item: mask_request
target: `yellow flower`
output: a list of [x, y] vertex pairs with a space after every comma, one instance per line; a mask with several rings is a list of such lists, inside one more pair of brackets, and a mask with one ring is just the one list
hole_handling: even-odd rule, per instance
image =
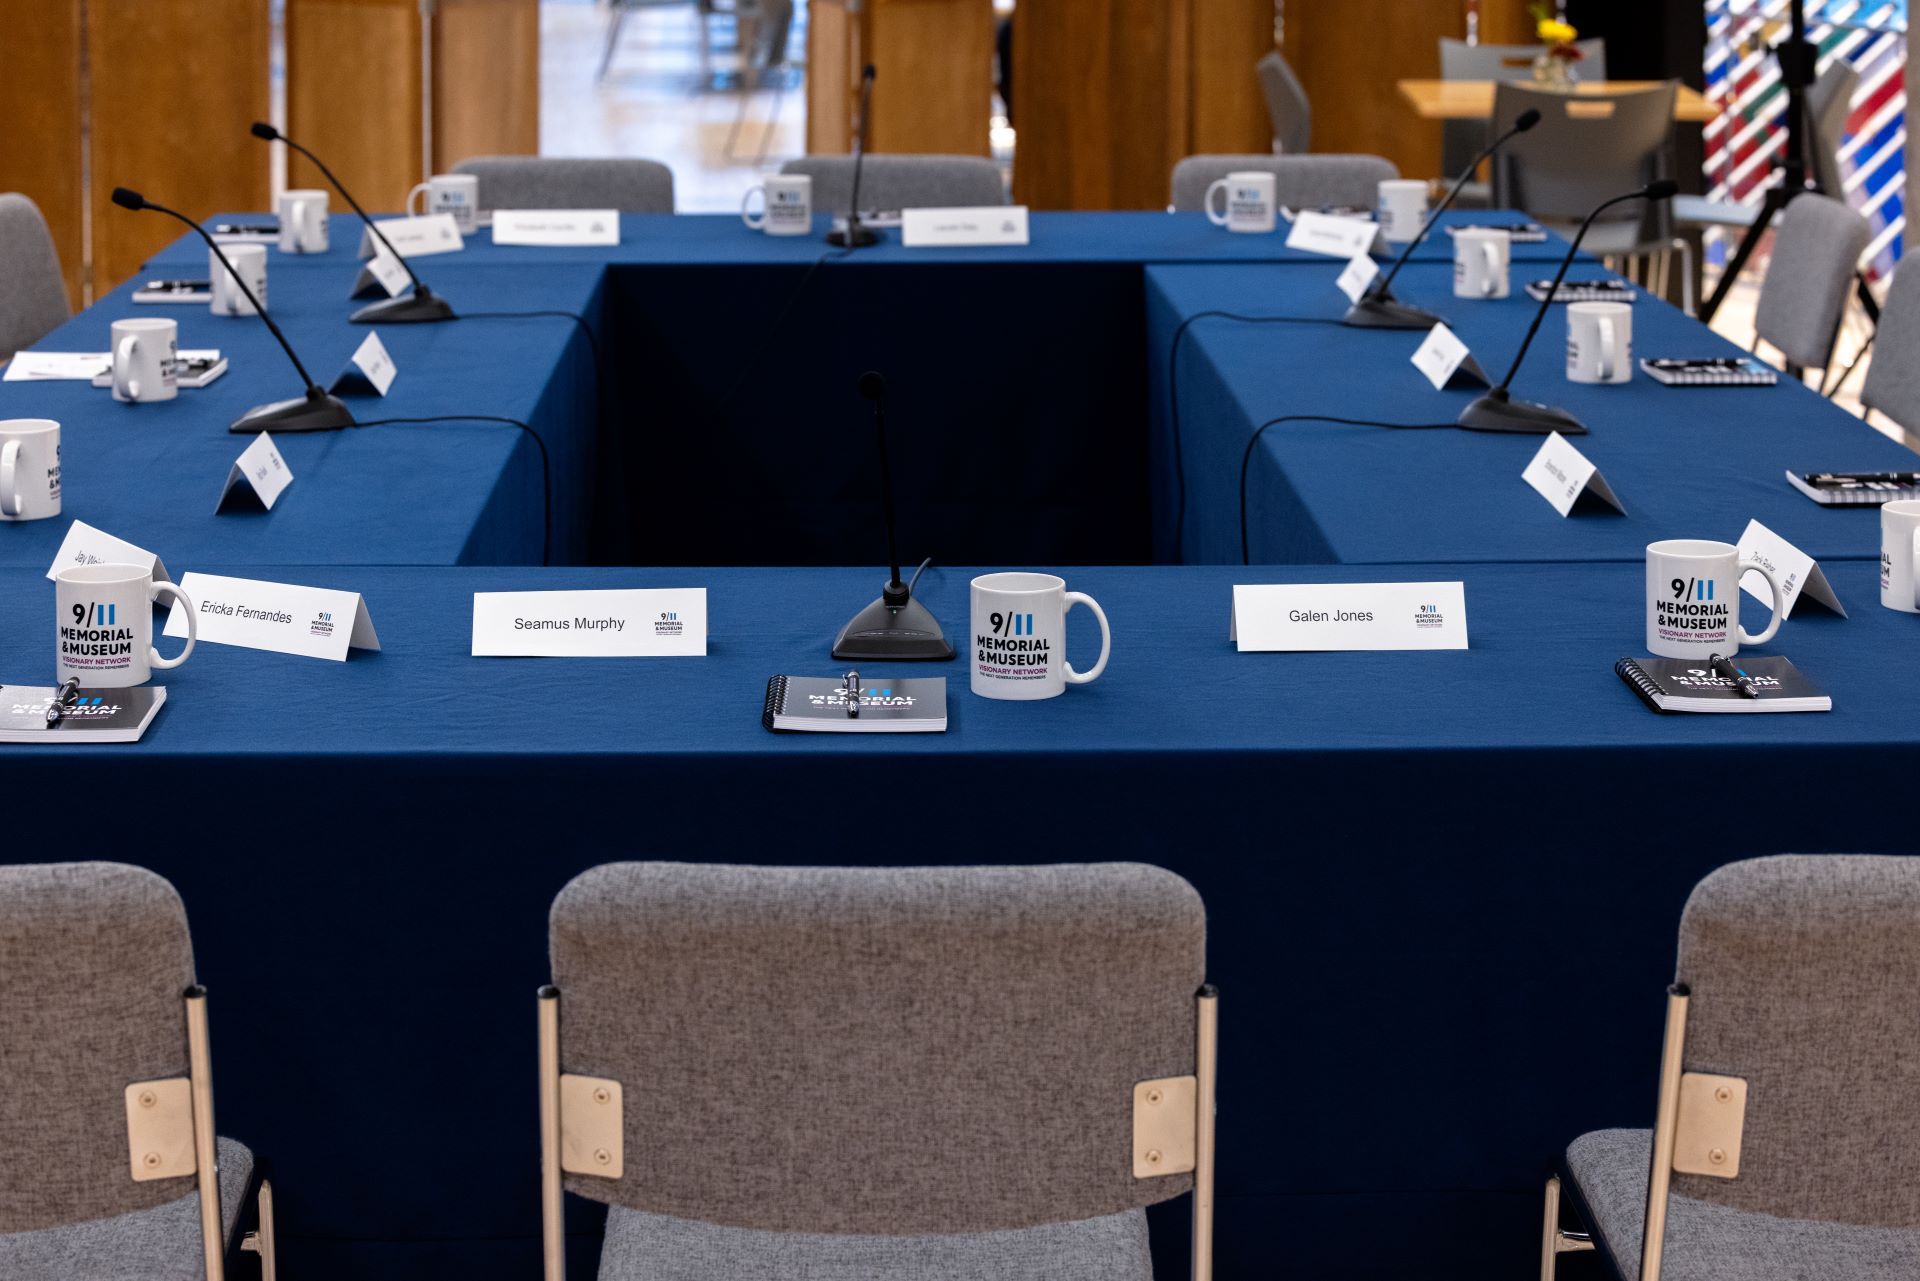
[[1572, 43], [1578, 38], [1577, 29], [1565, 22], [1554, 19], [1541, 19], [1537, 25], [1537, 37], [1547, 43], [1556, 45]]

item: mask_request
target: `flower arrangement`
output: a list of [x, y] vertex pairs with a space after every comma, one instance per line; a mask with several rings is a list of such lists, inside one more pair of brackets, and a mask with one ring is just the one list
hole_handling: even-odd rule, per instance
[[1546, 3], [1535, 3], [1530, 8], [1536, 22], [1536, 35], [1543, 45], [1543, 51], [1535, 63], [1535, 80], [1548, 87], [1569, 87], [1574, 79], [1573, 65], [1584, 59], [1584, 53], [1576, 43], [1579, 34], [1576, 28], [1558, 17], [1553, 7]]

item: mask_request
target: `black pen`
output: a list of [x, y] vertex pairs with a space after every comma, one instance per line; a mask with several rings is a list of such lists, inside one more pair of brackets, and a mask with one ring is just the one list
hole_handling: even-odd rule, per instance
[[70, 677], [57, 687], [45, 715], [48, 727], [54, 725], [64, 718], [66, 709], [77, 700], [79, 681], [78, 677]]
[[1713, 673], [1734, 682], [1743, 697], [1752, 698], [1759, 698], [1759, 690], [1753, 680], [1730, 660], [1714, 653], [1710, 658], [1710, 665]]
[[860, 675], [856, 669], [848, 673], [845, 678], [848, 698], [848, 714], [851, 719], [859, 717], [860, 701]]

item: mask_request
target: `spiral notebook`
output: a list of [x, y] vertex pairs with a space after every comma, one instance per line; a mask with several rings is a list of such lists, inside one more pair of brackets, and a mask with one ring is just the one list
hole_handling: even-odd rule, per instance
[[[1594, 301], [1633, 302], [1637, 296], [1637, 290], [1628, 282], [1603, 278], [1563, 280], [1551, 297], [1555, 305]], [[1537, 302], [1546, 302], [1554, 284], [1550, 278], [1533, 281], [1526, 288], [1527, 295]]]
[[887, 732], [942, 732], [947, 729], [946, 678], [920, 678], [862, 677], [852, 682], [849, 675], [829, 678], [778, 676], [769, 678], [763, 715], [765, 728], [778, 732], [800, 731], [854, 733]]
[[1544, 243], [1547, 238], [1546, 230], [1538, 223], [1529, 222], [1525, 223], [1457, 223], [1445, 228], [1449, 237], [1468, 230], [1495, 230], [1508, 232], [1510, 243]]
[[1696, 660], [1623, 657], [1614, 670], [1648, 705], [1661, 712], [1750, 713], [1831, 711], [1831, 698], [1783, 657], [1735, 657], [1734, 665], [1760, 689], [1757, 698], [1744, 695], [1733, 680], [1716, 674]]
[[1778, 375], [1773, 369], [1748, 357], [1727, 358], [1673, 359], [1644, 358], [1639, 362], [1642, 370], [1655, 380], [1669, 386], [1771, 386], [1777, 382]]
[[1785, 473], [1788, 481], [1803, 494], [1822, 505], [1881, 505], [1890, 501], [1920, 499], [1920, 472], [1877, 472], [1855, 473], [1817, 472], [1795, 473], [1790, 470]]
[[0, 744], [19, 743], [42, 745], [58, 743], [137, 743], [166, 701], [167, 691], [162, 685], [113, 689], [80, 688], [63, 704], [64, 714], [54, 722], [48, 720], [48, 708], [61, 691], [51, 687], [0, 685]]

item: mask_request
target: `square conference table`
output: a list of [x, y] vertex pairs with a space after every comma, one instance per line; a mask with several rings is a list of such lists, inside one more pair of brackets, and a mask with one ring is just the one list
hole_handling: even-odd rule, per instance
[[[62, 857], [120, 858], [156, 868], [182, 890], [212, 1005], [221, 1131], [253, 1145], [274, 1175], [286, 1279], [533, 1276], [539, 1260], [533, 989], [546, 979], [546, 907], [566, 880], [597, 862], [635, 858], [787, 864], [891, 864], [904, 828], [917, 859], [944, 864], [1008, 860], [996, 832], [1030, 833], [1016, 861], [1145, 860], [1190, 878], [1209, 907], [1209, 975], [1222, 989], [1218, 1226], [1219, 1274], [1521, 1281], [1537, 1267], [1539, 1187], [1566, 1141], [1588, 1128], [1649, 1122], [1678, 911], [1696, 879], [1729, 859], [1785, 851], [1917, 852], [1905, 796], [1920, 764], [1920, 692], [1896, 662], [1920, 640], [1920, 618], [1878, 608], [1872, 562], [1829, 566], [1852, 619], [1801, 609], [1775, 645], [1835, 695], [1830, 715], [1658, 717], [1610, 669], [1641, 646], [1639, 565], [1481, 562], [1384, 566], [1088, 568], [1061, 571], [1112, 618], [1113, 659], [1101, 679], [1043, 703], [988, 702], [968, 693], [964, 662], [909, 673], [948, 676], [952, 728], [935, 735], [771, 735], [758, 722], [770, 674], [834, 674], [828, 639], [875, 588], [871, 570], [197, 566], [364, 592], [385, 649], [337, 664], [207, 644], [167, 679], [169, 702], [138, 747], [5, 748], [10, 791], [85, 806], [109, 789], [165, 805], [120, 843], [61, 844]], [[1452, 652], [1238, 655], [1226, 640], [1232, 583], [1462, 580], [1472, 649]], [[706, 659], [548, 660], [468, 657], [473, 590], [707, 586], [712, 627]], [[45, 680], [53, 589], [32, 569], [0, 570], [0, 674]], [[965, 635], [969, 568], [933, 568], [921, 594], [955, 640]], [[1154, 1217], [1161, 1277], [1182, 1276], [1183, 1202]], [[593, 1213], [576, 1204], [576, 1276], [593, 1267]], [[1096, 644], [1085, 610], [1071, 614], [1069, 654]], [[856, 783], [876, 821], [850, 821], [844, 799]]]

